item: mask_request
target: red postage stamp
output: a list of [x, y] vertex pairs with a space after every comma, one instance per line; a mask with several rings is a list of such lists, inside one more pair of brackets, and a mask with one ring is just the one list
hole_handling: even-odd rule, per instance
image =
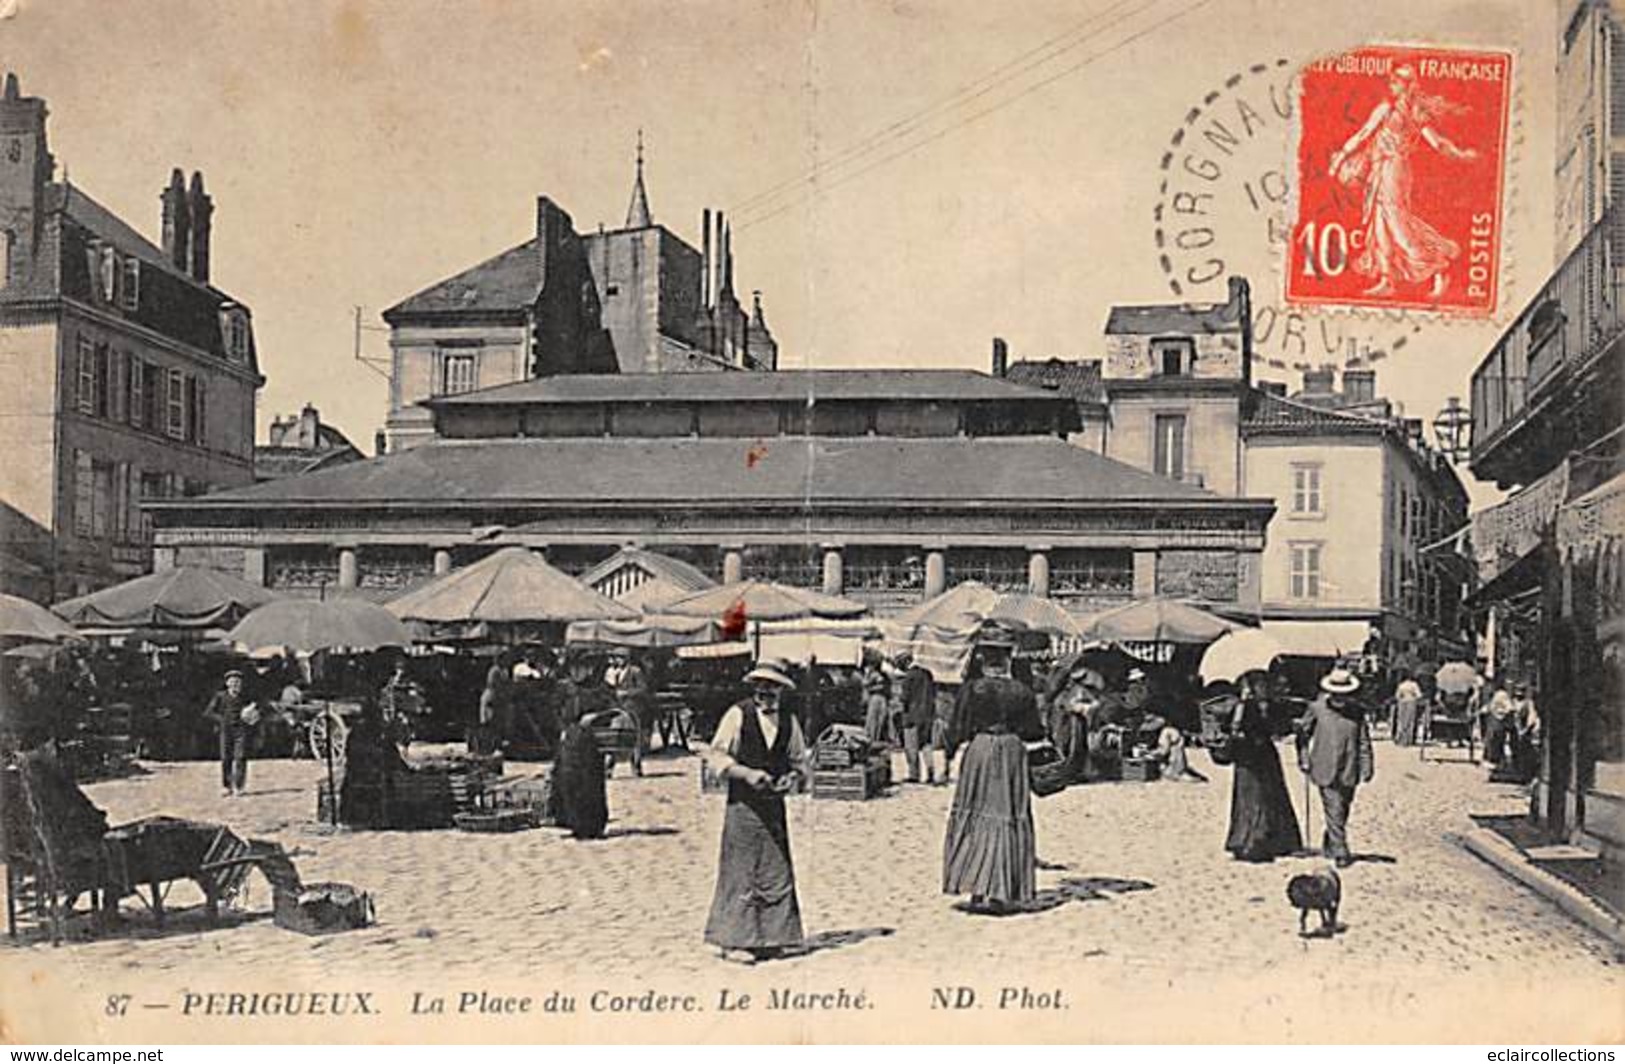
[[1495, 310], [1502, 253], [1502, 196], [1513, 56], [1500, 52], [1374, 45], [1311, 63], [1302, 73], [1297, 112], [1299, 116], [1297, 212], [1288, 249], [1288, 302], [1426, 309], [1482, 316]]

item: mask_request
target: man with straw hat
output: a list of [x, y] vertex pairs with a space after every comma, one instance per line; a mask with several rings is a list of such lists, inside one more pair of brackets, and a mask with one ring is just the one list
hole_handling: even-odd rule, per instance
[[788, 835], [784, 796], [792, 789], [806, 756], [805, 740], [796, 718], [782, 708], [785, 694], [795, 689], [794, 681], [777, 665], [762, 663], [744, 677], [752, 695], [725, 711], [712, 740], [708, 758], [715, 774], [727, 783], [727, 799], [716, 888], [704, 936], [707, 942], [721, 949], [725, 958], [753, 963], [802, 948], [804, 941]]
[[1351, 671], [1340, 666], [1331, 670], [1321, 681], [1322, 694], [1298, 722], [1300, 767], [1320, 791], [1326, 824], [1322, 847], [1325, 856], [1333, 859], [1340, 868], [1354, 863], [1347, 837], [1347, 822], [1358, 784], [1371, 781], [1374, 770], [1374, 753], [1363, 707], [1356, 696], [1361, 684]]

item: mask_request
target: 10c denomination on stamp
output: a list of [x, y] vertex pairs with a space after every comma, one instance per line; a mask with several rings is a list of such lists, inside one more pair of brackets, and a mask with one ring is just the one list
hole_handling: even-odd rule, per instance
[[1504, 171], [1513, 56], [1503, 52], [1375, 45], [1313, 62], [1300, 74], [1296, 215], [1288, 248], [1288, 302], [1410, 308], [1486, 317], [1495, 310], [1502, 253]]

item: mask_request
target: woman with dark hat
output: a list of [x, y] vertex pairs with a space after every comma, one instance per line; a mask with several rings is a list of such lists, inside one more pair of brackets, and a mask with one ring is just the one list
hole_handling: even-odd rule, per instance
[[707, 942], [720, 948], [726, 958], [752, 962], [801, 948], [804, 942], [788, 834], [784, 795], [791, 790], [806, 755], [805, 739], [795, 718], [781, 708], [785, 694], [795, 689], [794, 681], [780, 669], [764, 663], [745, 675], [752, 695], [726, 710], [714, 734], [708, 756], [714, 773], [727, 783], [728, 793], [715, 893], [704, 935]]
[[1232, 800], [1225, 848], [1235, 859], [1252, 862], [1265, 862], [1297, 852], [1301, 845], [1300, 827], [1286, 785], [1279, 752], [1270, 727], [1267, 676], [1256, 672], [1241, 676], [1239, 694], [1230, 723], [1230, 748], [1233, 770]]
[[586, 672], [581, 663], [572, 663], [569, 690], [556, 703], [556, 711], [562, 726], [555, 759], [551, 795], [554, 818], [559, 826], [567, 828], [575, 839], [598, 839], [604, 836], [608, 818], [606, 773], [604, 755], [591, 728], [582, 723], [583, 707], [576, 685]]
[[1044, 731], [1033, 692], [1010, 675], [1011, 646], [987, 641], [976, 648], [983, 675], [965, 685], [957, 709], [954, 730], [961, 741], [967, 741], [948, 823], [944, 852], [943, 892], [950, 895], [970, 895], [972, 910], [999, 912], [1031, 900], [1036, 894], [1036, 844], [1032, 815], [1025, 739], [1042, 739]]

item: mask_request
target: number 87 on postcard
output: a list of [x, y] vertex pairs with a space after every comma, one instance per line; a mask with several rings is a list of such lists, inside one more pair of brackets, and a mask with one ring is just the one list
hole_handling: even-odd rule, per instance
[[1302, 71], [1298, 101], [1297, 202], [1288, 256], [1287, 295], [1288, 302], [1420, 309], [1483, 317], [1495, 311], [1502, 246], [1502, 199], [1513, 56], [1504, 52], [1373, 46], [1312, 62]]

